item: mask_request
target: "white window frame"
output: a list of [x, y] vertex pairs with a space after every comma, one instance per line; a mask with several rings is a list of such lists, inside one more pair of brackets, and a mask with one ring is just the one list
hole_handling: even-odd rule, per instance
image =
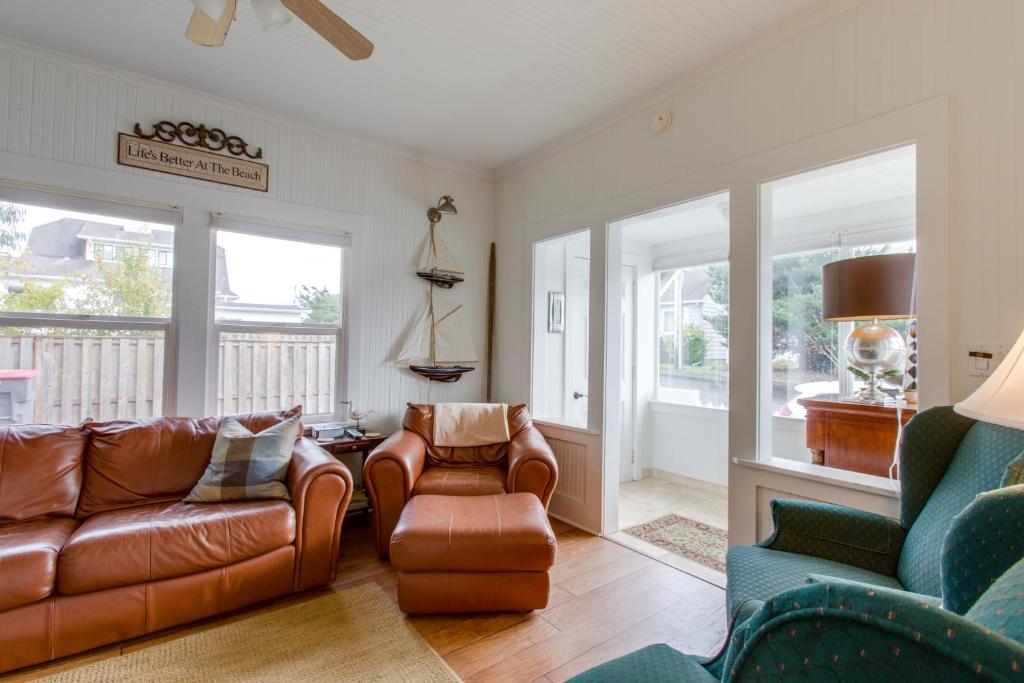
[[[281, 222], [214, 212], [211, 216], [210, 290], [208, 300], [212, 332], [208, 357], [212, 360], [206, 413], [216, 414], [217, 385], [220, 374], [218, 347], [222, 333], [255, 334], [336, 335], [336, 349], [334, 387], [334, 409], [333, 413], [304, 414], [303, 418], [308, 422], [339, 420], [341, 413], [340, 407], [347, 402], [347, 350], [349, 305], [348, 301], [351, 239], [347, 233], [326, 233], [307, 226], [291, 225]], [[339, 315], [338, 325], [323, 323], [276, 323], [233, 321], [218, 321], [215, 316], [216, 299], [215, 294], [217, 233], [221, 231], [334, 247], [341, 249]]]
[[[157, 318], [84, 314], [25, 313], [0, 311], [0, 327], [48, 327], [118, 331], [160, 331], [164, 335], [163, 388], [162, 404], [166, 413], [169, 407], [176, 406], [177, 390], [177, 317], [178, 303], [176, 295], [179, 272], [175, 267], [172, 274], [171, 317]], [[174, 226], [175, 250], [182, 235], [182, 211], [175, 206], [106, 199], [100, 199], [48, 190], [40, 190], [0, 182], [0, 202], [38, 206], [57, 210], [101, 215], [138, 221], [145, 221]]]

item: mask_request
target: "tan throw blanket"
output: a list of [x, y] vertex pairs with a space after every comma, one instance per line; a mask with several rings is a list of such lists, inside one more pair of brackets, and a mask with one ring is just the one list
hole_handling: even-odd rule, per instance
[[506, 442], [510, 441], [506, 404], [466, 403], [440, 403], [433, 406], [433, 442], [436, 447], [472, 447]]

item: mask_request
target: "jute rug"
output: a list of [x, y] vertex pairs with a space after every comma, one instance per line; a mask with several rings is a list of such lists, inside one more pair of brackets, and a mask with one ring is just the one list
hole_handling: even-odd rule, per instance
[[724, 530], [687, 518], [674, 514], [669, 514], [650, 522], [625, 529], [625, 533], [667, 550], [721, 572], [725, 572], [725, 557], [727, 545], [727, 534]]
[[267, 612], [127, 654], [110, 658], [40, 680], [67, 683], [122, 683], [143, 681], [212, 683], [249, 681], [274, 682], [379, 681], [456, 682], [461, 680], [430, 647], [376, 584], [368, 584]]

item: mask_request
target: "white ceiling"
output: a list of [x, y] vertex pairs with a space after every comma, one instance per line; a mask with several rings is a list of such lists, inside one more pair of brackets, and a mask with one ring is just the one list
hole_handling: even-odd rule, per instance
[[350, 62], [297, 20], [273, 33], [263, 35], [246, 0], [223, 48], [200, 48], [186, 41], [183, 34], [193, 7], [188, 0], [4, 0], [0, 5], [0, 35], [217, 95], [271, 111], [385, 141], [419, 152], [494, 170], [520, 158], [580, 126], [682, 77], [685, 73], [774, 26], [807, 13], [831, 0], [325, 0], [328, 5], [376, 44], [375, 54], [365, 62]]

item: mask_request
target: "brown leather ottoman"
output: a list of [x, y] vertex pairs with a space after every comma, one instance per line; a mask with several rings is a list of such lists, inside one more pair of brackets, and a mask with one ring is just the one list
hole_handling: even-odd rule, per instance
[[555, 560], [556, 540], [540, 500], [533, 493], [515, 493], [504, 495], [474, 496], [417, 495], [408, 501], [389, 542], [391, 563], [398, 572], [398, 595], [400, 608], [407, 613], [430, 613], [527, 611], [546, 607], [549, 595], [549, 570]]

